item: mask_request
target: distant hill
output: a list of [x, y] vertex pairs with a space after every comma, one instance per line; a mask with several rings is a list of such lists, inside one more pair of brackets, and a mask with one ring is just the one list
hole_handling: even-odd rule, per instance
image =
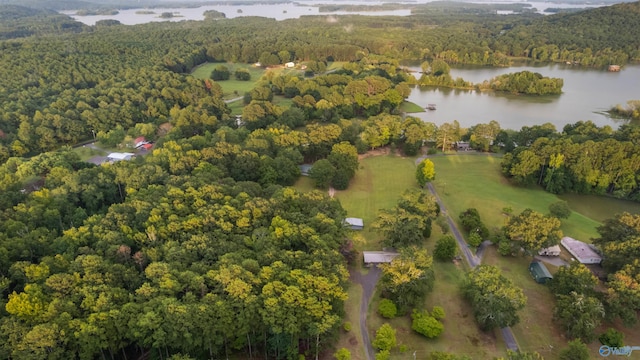
[[28, 7], [15, 5], [0, 5], [0, 40], [26, 37], [36, 35], [56, 34], [68, 32], [79, 32], [88, 27], [67, 16], [56, 12], [52, 10], [42, 9], [36, 9]]
[[614, 5], [590, 9], [574, 13], [559, 14], [533, 18], [517, 22], [515, 26], [504, 33], [505, 37], [511, 37], [515, 40], [521, 38], [533, 38], [536, 44], [554, 44], [561, 48], [606, 49], [632, 51], [640, 49], [640, 1], [629, 3], [622, 3]]

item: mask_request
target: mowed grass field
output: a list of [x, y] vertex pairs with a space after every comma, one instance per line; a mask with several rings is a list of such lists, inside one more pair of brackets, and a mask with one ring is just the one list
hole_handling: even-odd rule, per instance
[[[373, 337], [375, 330], [385, 323], [391, 324], [397, 332], [398, 345], [406, 345], [407, 351], [401, 354], [397, 349], [392, 352], [392, 359], [413, 359], [413, 353], [416, 352], [416, 359], [426, 359], [432, 351], [441, 351], [461, 355], [467, 355], [474, 359], [491, 359], [506, 356], [506, 348], [503, 341], [499, 337], [497, 332], [484, 332], [480, 330], [473, 316], [472, 310], [462, 296], [460, 290], [460, 286], [467, 270], [465, 262], [442, 262], [434, 261], [435, 281], [433, 291], [427, 295], [423, 308], [430, 311], [436, 306], [442, 306], [445, 312], [445, 317], [442, 321], [444, 325], [444, 331], [437, 339], [428, 339], [412, 331], [411, 326], [412, 322], [410, 314], [392, 319], [386, 319], [377, 314], [377, 309], [380, 298], [378, 293], [373, 299], [368, 317], [368, 326]], [[440, 228], [434, 224], [432, 236], [425, 241], [425, 247], [432, 253], [435, 243], [442, 235]]]
[[[501, 157], [482, 154], [470, 155], [446, 155], [429, 157], [435, 166], [436, 174], [435, 186], [439, 195], [447, 206], [453, 219], [458, 222], [458, 215], [463, 211], [469, 208], [477, 208], [484, 223], [494, 232], [506, 224], [507, 218], [503, 213], [503, 208], [509, 207], [513, 210], [513, 214], [518, 214], [527, 207], [547, 215], [548, 211], [548, 205], [561, 200], [558, 196], [544, 191], [538, 187], [525, 188], [512, 185], [500, 172]], [[579, 240], [589, 242], [591, 238], [597, 237], [596, 228], [600, 223], [574, 210], [571, 216], [567, 219], [563, 219], [561, 228], [564, 234]], [[569, 205], [575, 210], [578, 203], [584, 206], [583, 202], [574, 199]]]
[[[359, 323], [359, 314], [360, 306], [363, 290], [361, 285], [351, 283], [348, 292], [348, 298], [344, 305], [345, 311], [345, 317], [344, 322], [349, 322], [351, 325], [351, 330], [347, 332], [343, 327], [340, 331], [340, 337], [335, 346], [336, 349], [347, 348], [351, 353], [351, 360], [367, 360], [364, 351], [362, 336]], [[330, 359], [334, 359], [331, 355]]]
[[[210, 78], [211, 72], [218, 66], [222, 65], [227, 67], [230, 72], [230, 80], [218, 81], [216, 82], [222, 87], [224, 94], [223, 99], [230, 99], [238, 97], [251, 90], [267, 70], [261, 68], [257, 68], [248, 64], [224, 63], [206, 63], [197, 67], [192, 71], [191, 75], [196, 78], [201, 79], [206, 79]], [[235, 79], [234, 74], [235, 71], [241, 68], [247, 69], [251, 75], [251, 79], [248, 81], [240, 81]]]
[[[543, 213], [548, 213], [548, 205], [561, 199], [567, 200], [574, 213], [568, 219], [563, 220], [562, 229], [565, 235], [589, 242], [593, 238], [598, 236], [596, 229], [601, 221], [623, 211], [636, 212], [640, 211], [640, 205], [626, 201], [596, 196], [572, 195], [557, 197], [538, 188], [521, 188], [509, 184], [500, 172], [500, 158], [495, 156], [475, 155], [451, 155], [431, 157], [436, 169], [436, 189], [456, 221], [460, 212], [470, 207], [477, 208], [484, 222], [491, 228], [503, 226], [507, 218], [502, 214], [502, 207], [512, 207], [514, 215], [528, 207]], [[531, 257], [503, 257], [497, 254], [495, 247], [491, 247], [486, 250], [482, 263], [498, 266], [505, 276], [522, 288], [528, 300], [526, 308], [520, 313], [521, 322], [512, 328], [520, 347], [524, 351], [537, 351], [547, 359], [557, 359], [560, 350], [566, 346], [567, 342], [560, 327], [553, 320], [554, 297], [548, 288], [535, 282], [527, 271]], [[630, 328], [625, 328], [619, 324], [605, 323], [595, 333], [602, 334], [609, 326], [625, 333], [625, 344], [640, 343], [640, 325]], [[598, 355], [600, 344], [597, 340], [588, 345], [595, 359]], [[546, 266], [554, 274], [557, 268], [551, 265]]]
[[[398, 344], [407, 346], [407, 352], [401, 354], [397, 348], [392, 353], [392, 359], [413, 359], [414, 351], [417, 358], [426, 358], [431, 351], [443, 351], [468, 355], [475, 359], [491, 359], [507, 355], [505, 345], [498, 332], [483, 332], [478, 328], [468, 304], [461, 296], [459, 287], [467, 270], [464, 261], [457, 264], [434, 262], [436, 278], [434, 289], [426, 298], [424, 309], [431, 310], [434, 305], [442, 306], [446, 313], [444, 333], [437, 339], [429, 340], [411, 331], [410, 315], [389, 320], [381, 318], [376, 312], [380, 295], [375, 295], [370, 306], [367, 323], [371, 339], [375, 337], [375, 330], [386, 321], [397, 330]], [[494, 231], [505, 224], [506, 219], [501, 210], [505, 207], [512, 207], [514, 215], [527, 208], [548, 214], [548, 205], [561, 199], [538, 188], [521, 188], [509, 184], [500, 172], [500, 156], [469, 155], [430, 156], [436, 167], [436, 178], [434, 185], [455, 221], [459, 213], [470, 207], [477, 208], [486, 224]], [[382, 237], [369, 226], [379, 210], [393, 207], [404, 190], [415, 186], [415, 158], [404, 158], [393, 155], [378, 155], [360, 160], [360, 168], [347, 190], [337, 192], [336, 196], [351, 217], [362, 217], [365, 222], [365, 231], [354, 233], [353, 240], [357, 250], [380, 250]], [[528, 299], [527, 307], [520, 314], [521, 322], [512, 329], [523, 351], [537, 351], [548, 360], [558, 359], [558, 352], [568, 344], [559, 326], [553, 320], [554, 297], [546, 287], [535, 283], [528, 272], [529, 257], [502, 257], [497, 254], [495, 247], [488, 247], [482, 263], [498, 266], [506, 277], [522, 288]], [[621, 211], [634, 211], [639, 205], [613, 199], [585, 196], [564, 196], [574, 211], [570, 218], [563, 221], [562, 229], [566, 235], [586, 241], [597, 236], [596, 228], [604, 218]], [[347, 320], [352, 322], [353, 329], [350, 333], [343, 332], [337, 347], [349, 347], [355, 360], [363, 357], [363, 350], [356, 316], [361, 298], [361, 286], [355, 285], [349, 291], [350, 298], [345, 305]], [[640, 343], [640, 325], [630, 329], [615, 324], [603, 324], [596, 334], [600, 334], [612, 325], [625, 333], [625, 344]], [[424, 242], [430, 252], [442, 232], [434, 222], [432, 237]], [[312, 180], [302, 177], [295, 186], [302, 191], [312, 190]], [[599, 341], [589, 344], [594, 358], [598, 356]], [[604, 210], [593, 212], [591, 206], [606, 206]], [[558, 269], [549, 265], [549, 270], [553, 273]]]
[[344, 191], [336, 191], [335, 197], [339, 200], [347, 212], [348, 217], [363, 218], [365, 227], [361, 235], [365, 238], [365, 242], [355, 242], [357, 251], [368, 250], [381, 250], [382, 246], [380, 243], [381, 237], [371, 226], [380, 209], [389, 209], [395, 206], [401, 194], [407, 189], [416, 187], [414, 158], [405, 158], [394, 155], [381, 155], [364, 158], [360, 162], [360, 167], [350, 184], [348, 189]]

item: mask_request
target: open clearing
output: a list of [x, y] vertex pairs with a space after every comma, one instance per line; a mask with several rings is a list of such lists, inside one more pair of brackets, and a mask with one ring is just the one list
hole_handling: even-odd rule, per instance
[[423, 112], [426, 110], [425, 109], [418, 105], [412, 102], [404, 101], [405, 102], [401, 103], [399, 108], [402, 112], [409, 113], [416, 113]]
[[344, 191], [337, 191], [335, 196], [347, 211], [349, 217], [358, 217], [364, 220], [365, 227], [362, 235], [367, 241], [363, 244], [355, 244], [358, 251], [367, 250], [381, 250], [380, 242], [381, 238], [377, 232], [371, 228], [371, 224], [375, 219], [380, 209], [389, 209], [395, 206], [400, 195], [408, 188], [416, 187], [414, 158], [404, 158], [394, 155], [383, 155], [364, 158], [360, 162], [360, 168], [351, 182], [348, 189]]
[[[425, 359], [433, 351], [442, 351], [462, 355], [467, 355], [474, 359], [492, 359], [506, 355], [506, 347], [495, 331], [484, 332], [480, 330], [476, 323], [471, 309], [460, 293], [460, 285], [463, 280], [466, 269], [464, 262], [455, 263], [434, 261], [435, 282], [433, 291], [427, 295], [423, 309], [431, 311], [434, 305], [443, 307], [446, 315], [442, 321], [444, 325], [444, 333], [436, 339], [428, 339], [411, 330], [411, 314], [393, 319], [385, 319], [376, 313], [380, 298], [378, 293], [374, 298], [371, 305], [368, 320], [369, 329], [373, 335], [376, 329], [385, 323], [391, 324], [397, 331], [398, 346], [405, 345], [408, 349], [406, 353], [401, 353], [397, 350], [392, 351], [392, 359], [412, 359], [415, 351], [417, 359]], [[432, 236], [426, 242], [426, 246], [431, 253], [435, 243], [442, 235], [438, 226], [434, 224]]]
[[[380, 294], [375, 295], [370, 306], [367, 323], [371, 338], [375, 337], [375, 330], [387, 321], [398, 331], [398, 344], [408, 347], [407, 352], [401, 354], [397, 348], [392, 353], [393, 359], [413, 359], [414, 350], [417, 358], [424, 358], [432, 351], [443, 351], [469, 355], [474, 359], [492, 359], [506, 354], [504, 343], [497, 332], [481, 332], [467, 303], [461, 297], [459, 287], [466, 270], [465, 264], [433, 262], [436, 278], [434, 289], [427, 297], [424, 308], [430, 310], [435, 304], [445, 308], [445, 331], [438, 339], [430, 340], [412, 332], [410, 316], [388, 320], [381, 318], [376, 312]], [[538, 188], [521, 188], [509, 184], [500, 172], [500, 157], [480, 154], [430, 156], [436, 167], [436, 188], [455, 221], [460, 212], [470, 207], [477, 208], [485, 222], [494, 231], [505, 224], [506, 218], [502, 213], [502, 208], [511, 207], [515, 215], [527, 207], [547, 214], [548, 205], [561, 199]], [[359, 251], [380, 249], [381, 236], [371, 229], [370, 225], [379, 210], [393, 207], [403, 190], [416, 186], [414, 159], [385, 154], [360, 159], [360, 167], [348, 190], [336, 192], [336, 196], [351, 217], [362, 217], [365, 222], [365, 230], [353, 235], [355, 248]], [[498, 266], [505, 276], [522, 288], [528, 299], [527, 307], [520, 313], [521, 322], [512, 328], [522, 350], [539, 352], [548, 360], [554, 360], [567, 342], [557, 324], [553, 322], [554, 297], [546, 287], [533, 281], [528, 271], [529, 257], [500, 257], [493, 246], [485, 251], [483, 263]], [[639, 205], [619, 200], [586, 196], [564, 197], [575, 212], [564, 222], [562, 228], [565, 234], [586, 241], [597, 235], [596, 228], [607, 215], [622, 211], [634, 211]], [[356, 310], [363, 292], [358, 285], [349, 289], [350, 298], [345, 307], [353, 329], [350, 333], [342, 332], [338, 347], [349, 347], [355, 360], [364, 356], [361, 340], [354, 346], [349, 341], [354, 337], [360, 339], [357, 329]], [[627, 329], [616, 324], [616, 328], [625, 333], [625, 344], [640, 344], [640, 325]], [[434, 222], [432, 237], [426, 241], [426, 246], [431, 252], [435, 242], [443, 233]], [[304, 191], [312, 190], [312, 181], [303, 176], [296, 184], [297, 188]], [[599, 208], [601, 199], [606, 203], [606, 210], [594, 213], [589, 204]], [[589, 345], [595, 358], [600, 345], [597, 340]], [[613, 324], [605, 324], [595, 333], [600, 334]], [[558, 269], [548, 266], [552, 273]]]
[[[351, 322], [351, 330], [347, 332], [343, 327], [340, 331], [340, 338], [336, 345], [336, 350], [342, 348], [347, 348], [351, 353], [351, 360], [366, 360], [364, 352], [363, 342], [359, 324], [360, 300], [362, 296], [363, 292], [362, 286], [351, 283], [348, 292], [348, 298], [345, 304], [345, 317], [344, 322]], [[333, 359], [333, 355], [329, 358]]]
[[[210, 78], [211, 72], [218, 66], [226, 66], [230, 72], [230, 76], [229, 80], [219, 81], [215, 81], [223, 88], [223, 99], [229, 99], [241, 96], [246, 92], [250, 91], [260, 79], [266, 70], [261, 68], [257, 68], [248, 64], [222, 63], [206, 63], [197, 67], [192, 71], [191, 75], [196, 78], [201, 79], [206, 79]], [[235, 79], [234, 74], [235, 71], [241, 68], [247, 69], [251, 75], [251, 79], [248, 81], [240, 81]]]
[[[512, 185], [501, 175], [500, 166], [501, 157], [482, 154], [470, 155], [448, 155], [429, 157], [435, 165], [436, 177], [434, 184], [439, 195], [450, 210], [453, 219], [457, 221], [460, 213], [469, 208], [476, 208], [479, 212], [484, 223], [494, 232], [506, 224], [507, 218], [503, 213], [503, 208], [509, 207], [513, 210], [513, 214], [517, 214], [527, 208], [546, 214], [550, 204], [562, 199], [537, 187], [525, 188]], [[562, 220], [562, 230], [565, 235], [587, 242], [598, 235], [596, 229], [600, 223], [580, 213], [573, 211], [572, 215], [567, 219]]]

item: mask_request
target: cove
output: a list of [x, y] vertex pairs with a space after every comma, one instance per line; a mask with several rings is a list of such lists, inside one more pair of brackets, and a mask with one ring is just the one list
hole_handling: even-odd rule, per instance
[[[499, 75], [527, 70], [540, 73], [544, 76], [562, 78], [564, 81], [563, 94], [551, 96], [529, 96], [487, 91], [486, 92], [429, 87], [415, 87], [407, 99], [425, 108], [429, 104], [436, 104], [436, 110], [425, 110], [425, 112], [410, 114], [424, 120], [438, 124], [458, 120], [462, 126], [466, 127], [495, 120], [499, 122], [502, 128], [508, 128], [518, 130], [523, 126], [537, 125], [550, 122], [560, 131], [566, 124], [589, 120], [600, 126], [609, 125], [615, 129], [625, 120], [611, 119], [605, 111], [617, 104], [625, 105], [628, 100], [640, 99], [640, 65], [627, 65], [619, 72], [609, 72], [605, 70], [587, 69], [565, 64], [550, 64], [537, 66], [523, 65], [506, 68], [476, 67], [460, 67], [451, 69], [452, 78], [460, 77], [475, 84]], [[420, 71], [419, 67], [410, 67], [413, 71]]]

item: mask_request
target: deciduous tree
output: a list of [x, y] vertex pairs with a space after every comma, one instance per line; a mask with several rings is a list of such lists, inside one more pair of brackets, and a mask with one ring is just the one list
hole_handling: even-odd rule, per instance
[[515, 325], [519, 321], [518, 311], [524, 308], [526, 302], [526, 298], [522, 290], [514, 285], [510, 280], [504, 277], [499, 269], [493, 266], [485, 265], [481, 265], [469, 272], [463, 286], [463, 292], [465, 296], [470, 302], [473, 308], [475, 318], [481, 328], [487, 330]]

